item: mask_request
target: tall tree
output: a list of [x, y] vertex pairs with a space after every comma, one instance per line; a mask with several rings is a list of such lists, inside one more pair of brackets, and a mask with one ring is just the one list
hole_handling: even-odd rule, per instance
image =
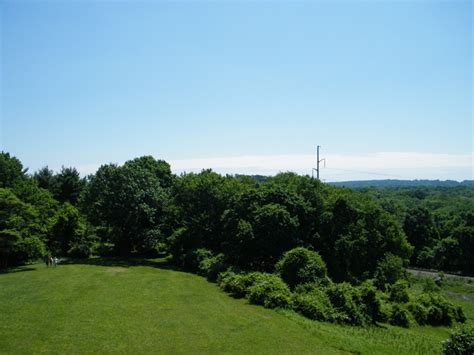
[[71, 167], [62, 167], [61, 172], [55, 176], [55, 181], [54, 194], [56, 198], [61, 202], [68, 202], [76, 206], [80, 195], [85, 185], [84, 180], [80, 178], [80, 174], [75, 168]]
[[439, 233], [432, 215], [429, 210], [423, 207], [416, 207], [407, 213], [404, 223], [403, 228], [408, 238], [408, 240], [414, 247], [414, 252], [410, 261], [415, 265], [418, 261], [418, 256], [424, 247], [432, 248], [439, 238]]
[[26, 173], [27, 169], [23, 169], [21, 162], [15, 157], [10, 156], [10, 154], [2, 151], [0, 154], [0, 187], [11, 187], [17, 182], [22, 179], [26, 178]]
[[33, 177], [36, 181], [39, 187], [40, 187], [49, 191], [54, 195], [56, 193], [57, 189], [57, 181], [55, 176], [53, 170], [49, 169], [47, 165], [34, 173]]
[[48, 247], [53, 253], [59, 255], [59, 254], [66, 255], [73, 245], [78, 243], [85, 237], [86, 227], [85, 221], [77, 209], [66, 201], [59, 209], [54, 217], [48, 241]]
[[0, 268], [5, 268], [11, 265], [15, 265], [33, 259], [40, 257], [44, 252], [44, 244], [40, 237], [41, 221], [38, 217], [37, 212], [33, 206], [23, 202], [9, 189], [0, 188]]
[[164, 234], [168, 233], [167, 224], [170, 197], [168, 189], [164, 187], [171, 178], [171, 174], [162, 176], [157, 173], [157, 167], [161, 166], [159, 161], [152, 161], [150, 156], [127, 161], [121, 168], [115, 165], [104, 165], [100, 167], [96, 174], [92, 176], [84, 194], [82, 205], [91, 222], [105, 229], [109, 240], [114, 243], [118, 253], [125, 256], [135, 253], [145, 253], [154, 249], [157, 243], [164, 240]]

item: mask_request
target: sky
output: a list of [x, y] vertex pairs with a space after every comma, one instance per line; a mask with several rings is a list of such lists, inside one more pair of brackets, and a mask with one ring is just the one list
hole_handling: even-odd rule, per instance
[[326, 166], [321, 166], [321, 178], [326, 181], [397, 178], [402, 179], [473, 179], [473, 72], [472, 1], [453, 0], [279, 1], [44, 1], [0, 0], [0, 84], [0, 149], [18, 157], [31, 172], [45, 165], [57, 170], [63, 166], [74, 166], [83, 174], [93, 173], [101, 164], [123, 162], [134, 157], [149, 155], [168, 161], [175, 173], [212, 168], [221, 173], [271, 174], [289, 170], [308, 175], [316, 165], [316, 146], [321, 145], [321, 158], [326, 158]]

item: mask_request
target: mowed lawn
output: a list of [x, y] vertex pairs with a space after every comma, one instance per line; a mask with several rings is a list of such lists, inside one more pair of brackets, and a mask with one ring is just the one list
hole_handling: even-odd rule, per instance
[[449, 336], [449, 328], [416, 327], [407, 329], [388, 326], [383, 328], [358, 328], [310, 321], [291, 312], [269, 310], [248, 304], [245, 300], [236, 300], [224, 293], [215, 285], [198, 276], [169, 269], [163, 261], [147, 262], [146, 266], [110, 261], [105, 263], [97, 259], [85, 264], [61, 264], [56, 268], [48, 268], [41, 264], [24, 267], [9, 273], [0, 274], [0, 353], [155, 353], [318, 353], [323, 354], [353, 352], [406, 354], [439, 352], [441, 341]]

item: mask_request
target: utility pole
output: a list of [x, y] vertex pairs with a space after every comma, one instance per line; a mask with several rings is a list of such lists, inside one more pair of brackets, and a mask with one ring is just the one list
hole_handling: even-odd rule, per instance
[[318, 144], [317, 149], [317, 170], [316, 168], [317, 174], [317, 178], [319, 181], [319, 171], [320, 173], [319, 164], [320, 164], [319, 153], [320, 146]]
[[318, 144], [317, 149], [317, 167], [312, 169], [312, 176], [314, 179], [314, 172], [315, 170], [317, 174], [317, 178], [319, 181], [320, 164], [320, 163], [324, 161], [324, 167], [326, 162], [325, 158], [321, 159], [318, 157], [320, 156], [319, 153], [320, 147]]

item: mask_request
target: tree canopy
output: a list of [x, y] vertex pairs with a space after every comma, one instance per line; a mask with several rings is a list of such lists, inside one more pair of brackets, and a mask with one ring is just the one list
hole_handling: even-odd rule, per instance
[[[16, 157], [0, 153], [0, 184], [4, 206], [1, 215], [2, 254], [14, 263], [24, 262], [40, 254], [85, 255], [95, 253], [120, 256], [171, 254], [175, 263], [182, 267], [196, 268], [202, 255], [206, 255], [217, 263], [229, 265], [242, 270], [273, 272], [276, 263], [287, 252], [295, 248], [305, 248], [318, 253], [327, 267], [327, 274], [335, 281], [359, 282], [380, 274], [381, 263], [390, 255], [402, 264], [473, 273], [471, 264], [474, 239], [474, 189], [468, 186], [444, 187], [412, 187], [351, 189], [324, 184], [316, 179], [291, 173], [281, 173], [273, 177], [223, 176], [210, 170], [174, 176], [167, 162], [146, 156], [130, 160], [121, 165], [109, 164], [101, 166], [96, 173], [82, 179], [74, 167], [63, 168], [56, 174], [46, 166], [30, 176]], [[30, 255], [17, 253], [18, 247], [37, 243], [38, 249]]]

